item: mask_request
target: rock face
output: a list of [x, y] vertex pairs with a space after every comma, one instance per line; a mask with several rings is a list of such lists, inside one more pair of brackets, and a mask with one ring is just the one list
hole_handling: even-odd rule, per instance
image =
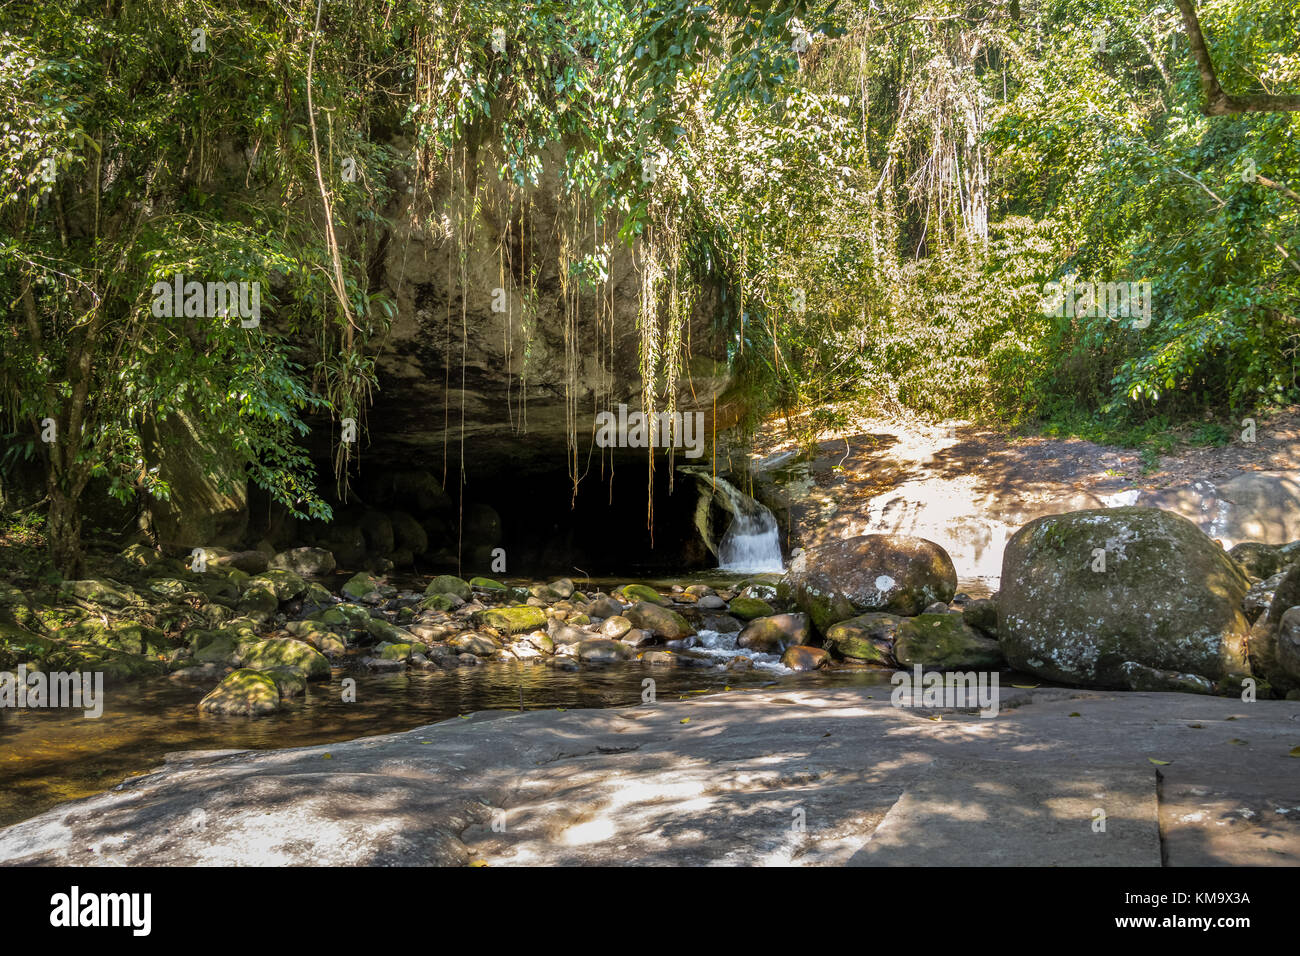
[[174, 415], [145, 428], [147, 456], [170, 487], [168, 499], [149, 498], [147, 505], [150, 523], [162, 544], [188, 548], [196, 546], [233, 545], [245, 534], [249, 520], [247, 485], [244, 463], [233, 458], [219, 443], [210, 439], [196, 422], [186, 415]]
[[925, 539], [899, 535], [866, 535], [840, 540], [805, 552], [793, 560], [783, 584], [820, 633], [825, 634], [831, 625], [867, 612], [881, 611], [913, 616], [936, 601], [950, 602], [956, 593], [957, 576], [952, 562], [940, 546]]
[[1173, 513], [1151, 508], [1127, 507], [1044, 517], [1025, 526], [1008, 543], [1002, 568], [1002, 589], [998, 597], [1000, 643], [1011, 666], [1053, 681], [1100, 688], [1131, 688], [1129, 662], [1157, 671], [1198, 676], [1214, 681], [1251, 672], [1244, 653], [1248, 627], [1240, 605], [1249, 585], [1240, 567], [1190, 521]]

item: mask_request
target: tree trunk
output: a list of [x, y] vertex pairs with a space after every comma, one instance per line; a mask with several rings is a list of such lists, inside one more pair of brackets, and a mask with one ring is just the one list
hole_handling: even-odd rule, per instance
[[55, 569], [66, 579], [80, 578], [82, 561], [81, 542], [81, 519], [77, 497], [71, 495], [52, 477], [49, 483], [50, 504], [46, 531], [49, 550]]

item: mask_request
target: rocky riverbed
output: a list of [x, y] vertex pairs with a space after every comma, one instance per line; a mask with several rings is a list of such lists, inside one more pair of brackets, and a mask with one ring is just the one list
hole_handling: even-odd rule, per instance
[[[720, 692], [716, 736], [757, 748], [771, 724], [771, 766], [784, 765], [781, 734], [801, 735], [821, 716], [840, 715], [824, 736], [904, 732], [895, 742], [933, 735], [921, 753], [857, 749], [851, 776], [879, 789], [875, 812], [849, 811], [852, 796], [828, 796], [825, 771], [790, 771], [810, 801], [832, 800], [831, 844], [813, 850], [774, 835], [752, 844], [774, 859], [838, 862], [884, 859], [890, 813], [913, 825], [946, 799], [943, 779], [997, 780], [996, 793], [1033, 792], [1049, 802], [1065, 754], [1080, 755], [1080, 728], [1117, 747], [1126, 720], [1156, 721], [1148, 750], [1152, 767], [1189, 759], [1183, 732], [1248, 717], [1265, 730], [1228, 739], [1233, 748], [1268, 739], [1252, 786], [1208, 782], [1210, 772], [1236, 773], [1232, 749], [1198, 757], [1206, 772], [1183, 781], [1179, 807], [1216, 793], [1281, 827], [1283, 855], [1291, 854], [1300, 797], [1300, 714], [1291, 713], [1300, 697], [1300, 544], [1242, 543], [1228, 551], [1184, 517], [1156, 508], [1120, 507], [1043, 516], [1019, 529], [1005, 548], [1001, 591], [983, 598], [958, 592], [954, 562], [934, 541], [900, 534], [846, 537], [797, 553], [786, 573], [691, 582], [529, 581], [337, 571], [335, 555], [321, 547], [237, 551], [209, 548], [178, 559], [134, 544], [100, 563], [97, 575], [47, 588], [0, 587], [0, 672], [105, 672], [119, 695], [135, 681], [193, 688], [197, 715], [208, 720], [275, 720], [319, 696], [353, 705], [359, 683], [385, 675], [448, 675], [507, 665], [534, 685], [564, 675], [618, 671], [621, 690], [599, 705], [637, 703], [648, 710], [565, 716], [568, 707], [492, 721], [465, 713], [464, 732], [442, 723], [378, 738], [265, 755], [191, 756], [114, 792], [155, 795], [137, 806], [116, 794], [97, 798], [154, 862], [326, 862], [334, 858], [322, 818], [355, 804], [363, 838], [357, 862], [465, 862], [472, 857], [550, 862], [609, 859], [606, 838], [626, 826], [557, 808], [561, 791], [577, 800], [655, 802], [640, 793], [688, 794], [672, 782], [724, 759], [712, 735], [636, 764], [622, 797], [554, 777], [555, 792], [534, 791], [529, 770], [583, 754], [657, 753], [647, 741], [610, 742], [628, 727], [658, 726], [672, 699], [694, 696], [677, 675], [701, 674], [699, 690]], [[1155, 781], [1144, 767], [1091, 749], [1097, 764], [1076, 767], [1065, 800], [1067, 825], [1091, 793], [1114, 786], [1122, 819], [1146, 820], [1121, 841], [1137, 855], [1093, 854], [1096, 863], [1160, 861]], [[961, 722], [971, 740], [998, 740], [996, 747], [958, 751], [939, 744], [951, 732], [933, 700], [899, 707], [886, 686], [898, 672], [961, 675], [988, 685], [1003, 710]], [[51, 835], [60, 832], [101, 859], [128, 862], [72, 804], [0, 834], [1, 853], [28, 861], [66, 859]], [[523, 850], [472, 828], [525, 793], [560, 815]], [[412, 834], [409, 823], [373, 816], [408, 784], [393, 779], [418, 764], [416, 775], [463, 777], [453, 796], [406, 796], [440, 820]], [[176, 828], [172, 812], [230, 815], [231, 800], [270, 816], [247, 850], [238, 848], [250, 821], [206, 830], [173, 852], [151, 844]], [[637, 850], [665, 860], [758, 861], [724, 834], [669, 851]], [[1223, 848], [1206, 830], [1185, 851], [1240, 860], [1251, 854], [1232, 840]], [[1096, 724], [1059, 724], [1058, 703], [1095, 701]], [[659, 812], [649, 812], [632, 831], [632, 846], [651, 838]], [[272, 836], [304, 829], [302, 857]], [[308, 771], [307, 763], [364, 754], [354, 773], [341, 762]], [[1051, 715], [1046, 727], [1018, 715], [1023, 704], [1050, 703], [1025, 713]], [[898, 774], [871, 776], [876, 760], [896, 761]], [[299, 787], [326, 790], [289, 810]], [[1038, 820], [1049, 837], [1064, 823], [1050, 815]], [[992, 801], [1014, 816], [1027, 810], [1000, 797]], [[430, 761], [410, 761], [411, 747], [429, 747]], [[765, 763], [756, 748], [741, 780]], [[855, 675], [875, 675], [855, 688], [843, 684]], [[924, 777], [928, 764], [949, 768]]]

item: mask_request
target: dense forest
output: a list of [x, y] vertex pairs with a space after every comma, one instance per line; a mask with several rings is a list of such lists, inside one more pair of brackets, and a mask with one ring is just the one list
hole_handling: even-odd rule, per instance
[[[0, 278], [4, 467], [39, 456], [48, 476], [48, 529], [55, 565], [69, 571], [78, 561], [79, 499], [93, 478], [118, 497], [168, 494], [144, 450], [150, 424], [184, 411], [248, 463], [249, 477], [297, 515], [329, 514], [299, 440], [308, 412], [339, 422], [334, 467], [345, 477], [356, 449], [342, 434], [364, 418], [376, 386], [374, 358], [397, 307], [375, 266], [391, 237], [394, 193], [439, 195], [441, 203], [401, 207], [464, 250], [482, 217], [504, 216], [544, 185], [565, 197], [558, 229], [570, 363], [603, 350], [616, 312], [603, 290], [614, 249], [633, 249], [642, 279], [636, 318], [644, 407], [672, 406], [691, 353], [688, 317], [706, 302], [753, 421], [777, 412], [809, 411], [805, 428], [832, 425], [846, 403], [961, 416], [1139, 445], [1179, 422], [1197, 421], [1200, 440], [1221, 442], [1243, 412], [1299, 398], [1300, 225], [1300, 10], [1285, 0], [1142, 4], [1113, 0], [820, 3], [431, 0], [79, 0], [53, 5], [7, 0], [0, 9]], [[258, 286], [262, 321], [196, 323], [191, 308], [158, 309], [158, 287], [177, 275]], [[525, 334], [539, 265], [523, 237], [501, 250], [501, 279], [522, 301]]]

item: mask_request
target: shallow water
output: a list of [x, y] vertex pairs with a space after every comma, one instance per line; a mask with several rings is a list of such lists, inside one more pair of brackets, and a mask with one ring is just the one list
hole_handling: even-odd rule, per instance
[[[890, 671], [855, 668], [795, 675], [778, 666], [776, 656], [741, 651], [758, 665], [751, 672], [702, 667], [657, 667], [640, 664], [586, 665], [572, 672], [539, 663], [490, 663], [448, 671], [379, 674], [337, 669], [330, 683], [311, 684], [306, 697], [288, 702], [280, 713], [256, 719], [198, 714], [197, 704], [217, 682], [179, 683], [163, 678], [106, 686], [104, 716], [87, 720], [79, 710], [0, 710], [0, 827], [29, 818], [59, 803], [106, 791], [129, 777], [156, 770], [169, 752], [210, 749], [270, 749], [314, 745], [402, 731], [487, 709], [519, 710], [599, 708], [640, 704], [643, 678], [653, 677], [660, 700], [673, 700], [689, 692], [716, 693], [728, 687], [879, 684], [888, 692]], [[673, 584], [703, 583], [719, 588], [732, 587], [756, 575], [713, 571], [644, 582], [666, 592]], [[697, 650], [721, 662], [735, 655], [734, 636], [702, 632]], [[575, 585], [589, 593], [627, 583], [629, 578], [575, 578]], [[343, 703], [339, 679], [344, 676], [356, 679], [356, 703]], [[985, 596], [989, 590], [976, 580], [962, 579], [958, 588], [973, 597]]]
[[[760, 669], [750, 672], [684, 667], [652, 667], [639, 664], [585, 666], [574, 672], [536, 663], [489, 663], [442, 672], [409, 671], [377, 675], [336, 671], [332, 682], [312, 684], [306, 697], [288, 703], [282, 712], [258, 719], [199, 715], [196, 705], [216, 682], [183, 684], [163, 678], [105, 687], [105, 713], [98, 719], [86, 719], [79, 710], [0, 710], [0, 825], [8, 825], [41, 812], [58, 803], [110, 789], [128, 777], [158, 768], [168, 752], [204, 749], [267, 749], [313, 745], [401, 731], [486, 709], [518, 710], [522, 709], [599, 708], [641, 703], [642, 679], [653, 676], [660, 700], [673, 700], [689, 691], [717, 692], [726, 687], [770, 685], [777, 675]], [[356, 703], [343, 703], [339, 676], [357, 679]]]

